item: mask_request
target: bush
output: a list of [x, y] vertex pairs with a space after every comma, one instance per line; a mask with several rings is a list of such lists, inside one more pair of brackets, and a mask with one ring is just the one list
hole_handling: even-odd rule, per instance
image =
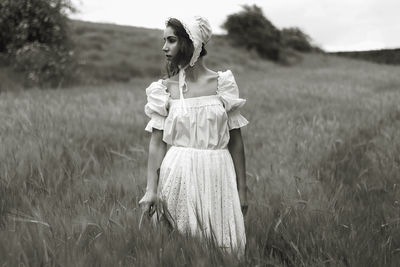
[[243, 10], [238, 13], [232, 14], [228, 16], [222, 27], [227, 30], [227, 35], [228, 37], [234, 45], [245, 47], [249, 50], [256, 50], [261, 57], [271, 59], [275, 61], [279, 60], [280, 42], [280, 31], [265, 17], [261, 8], [255, 5], [252, 6], [244, 5]]
[[74, 69], [73, 44], [69, 37], [68, 19], [66, 13], [74, 10], [69, 0], [1, 0], [0, 5], [0, 53], [6, 54], [11, 60], [15, 69], [24, 72], [29, 85], [48, 86], [60, 85], [67, 77], [72, 75], [72, 70]]
[[52, 49], [50, 46], [36, 42], [32, 42], [25, 45], [16, 51], [14, 57], [15, 59], [14, 66], [17, 71], [21, 71], [27, 74], [26, 86], [29, 87], [36, 85], [42, 87], [61, 87], [65, 81], [71, 80], [74, 75], [75, 63], [74, 52], [64, 49]]
[[281, 30], [281, 42], [284, 47], [291, 48], [297, 51], [302, 52], [311, 52], [313, 49], [313, 47], [310, 42], [311, 42], [311, 38], [306, 34], [296, 27], [293, 27], [289, 28], [285, 28]]

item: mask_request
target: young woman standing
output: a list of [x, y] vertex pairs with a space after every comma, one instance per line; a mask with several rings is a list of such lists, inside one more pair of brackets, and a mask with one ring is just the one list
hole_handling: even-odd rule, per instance
[[[229, 251], [236, 251], [243, 256], [246, 240], [243, 215], [247, 212], [247, 203], [244, 148], [240, 128], [249, 123], [240, 113], [240, 109], [245, 103], [244, 99], [239, 98], [239, 90], [231, 70], [215, 72], [206, 67], [203, 58], [207, 53], [204, 47], [211, 38], [211, 29], [207, 19], [198, 16], [188, 21], [172, 18], [167, 20], [164, 32], [164, 42], [163, 50], [167, 59], [168, 79], [155, 81], [146, 89], [147, 101], [144, 112], [151, 118], [145, 130], [152, 133], [149, 148], [146, 192], [139, 203], [144, 212], [152, 216], [159, 199], [163, 202], [172, 218], [173, 226], [181, 232], [186, 232], [208, 238], [212, 237], [220, 247]], [[167, 144], [171, 146], [167, 152]]]

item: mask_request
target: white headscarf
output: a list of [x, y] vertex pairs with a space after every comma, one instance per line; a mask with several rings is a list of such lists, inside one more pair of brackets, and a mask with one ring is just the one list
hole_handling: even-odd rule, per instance
[[[183, 95], [183, 89], [185, 85], [187, 86], [185, 79], [186, 77], [185, 73], [185, 69], [190, 66], [194, 66], [195, 63], [198, 59], [200, 55], [202, 48], [202, 44], [206, 45], [210, 39], [212, 34], [211, 26], [206, 18], [199, 16], [195, 16], [189, 19], [181, 19], [178, 17], [173, 17], [179, 20], [183, 26], [192, 42], [193, 42], [194, 50], [192, 57], [188, 65], [184, 66], [179, 66], [180, 70], [179, 71], [179, 83], [180, 99], [181, 109], [183, 112], [187, 112], [187, 110]], [[169, 18], [166, 22], [168, 22]]]

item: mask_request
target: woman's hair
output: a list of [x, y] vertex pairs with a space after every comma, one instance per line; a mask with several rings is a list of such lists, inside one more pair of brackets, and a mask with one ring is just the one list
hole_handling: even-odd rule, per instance
[[[170, 18], [166, 23], [166, 27], [170, 27], [173, 29], [174, 33], [178, 38], [179, 51], [176, 56], [169, 63], [168, 61], [166, 65], [167, 77], [171, 77], [175, 75], [179, 72], [179, 65], [184, 66], [189, 63], [194, 51], [193, 43], [185, 29], [180, 21], [174, 18]], [[206, 56], [207, 52], [203, 44], [200, 57]]]

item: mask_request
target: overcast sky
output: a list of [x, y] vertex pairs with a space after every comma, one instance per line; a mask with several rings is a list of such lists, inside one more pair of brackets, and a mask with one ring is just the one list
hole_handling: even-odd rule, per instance
[[200, 15], [206, 17], [210, 22], [215, 33], [226, 33], [220, 26], [228, 15], [242, 10], [241, 4], [256, 4], [262, 8], [266, 17], [278, 28], [291, 27], [295, 26], [300, 28], [312, 38], [314, 43], [328, 51], [361, 50], [389, 48], [400, 48], [400, 0], [256, 0], [252, 1], [236, 0], [204, 0], [198, 1], [166, 0], [162, 1], [146, 0], [71, 0], [80, 12], [73, 15], [73, 18], [97, 22], [103, 22], [163, 29], [166, 18], [177, 15], [183, 18], [194, 15]]

